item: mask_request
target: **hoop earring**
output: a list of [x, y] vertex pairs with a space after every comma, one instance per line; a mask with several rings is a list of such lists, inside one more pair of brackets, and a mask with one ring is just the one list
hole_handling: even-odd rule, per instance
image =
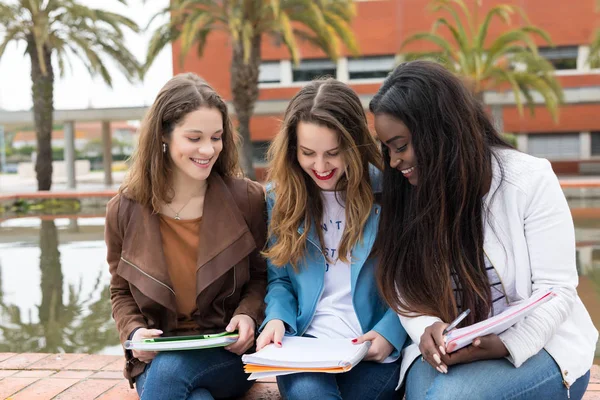
[[167, 151], [167, 144], [165, 143], [163, 143], [162, 146], [163, 153], [166, 153]]

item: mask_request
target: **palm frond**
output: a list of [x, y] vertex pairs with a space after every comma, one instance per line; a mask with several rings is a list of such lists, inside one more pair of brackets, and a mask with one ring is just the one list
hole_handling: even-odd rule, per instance
[[150, 40], [146, 60], [142, 72], [142, 77], [158, 55], [169, 43], [173, 42], [179, 38], [181, 34], [181, 31], [172, 26], [170, 22], [161, 26], [155, 31]]
[[489, 26], [493, 18], [496, 17], [500, 18], [505, 24], [510, 25], [510, 15], [514, 13], [514, 9], [511, 5], [502, 4], [494, 7], [487, 13], [485, 17], [483, 22], [479, 28], [474, 42], [474, 47], [479, 48], [483, 48], [485, 44], [485, 40], [488, 32]]
[[600, 29], [595, 32], [595, 35], [590, 45], [590, 52], [589, 57], [587, 61], [591, 68], [600, 68]]

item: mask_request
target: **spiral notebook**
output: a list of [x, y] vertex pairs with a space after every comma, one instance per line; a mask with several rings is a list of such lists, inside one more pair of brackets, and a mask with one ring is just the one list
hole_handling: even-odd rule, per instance
[[324, 339], [300, 337], [284, 337], [281, 348], [272, 344], [268, 345], [256, 353], [241, 356], [246, 373], [251, 373], [249, 380], [303, 372], [343, 373], [348, 371], [358, 364], [366, 355], [371, 343], [353, 344], [350, 339]]
[[445, 337], [447, 349], [452, 343], [457, 345], [452, 351], [456, 351], [471, 344], [475, 338], [491, 334], [499, 334], [505, 331], [515, 324], [523, 319], [539, 306], [557, 295], [550, 289], [548, 290], [540, 290], [536, 292], [528, 299], [510, 306], [501, 313], [497, 315], [475, 324], [450, 331]]

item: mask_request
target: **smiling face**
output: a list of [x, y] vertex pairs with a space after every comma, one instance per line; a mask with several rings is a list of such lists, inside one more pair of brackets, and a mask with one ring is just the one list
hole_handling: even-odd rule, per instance
[[202, 107], [197, 110], [188, 113], [180, 123], [174, 128], [169, 141], [167, 142], [169, 154], [174, 164], [173, 172], [178, 180], [185, 180], [203, 181], [207, 179], [219, 155], [223, 149], [223, 119], [220, 111], [215, 108]]
[[417, 162], [412, 144], [412, 137], [411, 133], [404, 123], [398, 119], [388, 114], [375, 114], [375, 130], [380, 141], [388, 148], [390, 157], [390, 166], [400, 171], [410, 184], [416, 186], [418, 182], [418, 172]]
[[306, 174], [310, 176], [320, 189], [328, 191], [335, 190], [337, 184], [341, 177], [345, 174], [346, 168], [346, 163], [342, 155], [339, 134], [331, 129], [314, 123], [300, 122], [297, 127], [297, 158], [299, 164]]

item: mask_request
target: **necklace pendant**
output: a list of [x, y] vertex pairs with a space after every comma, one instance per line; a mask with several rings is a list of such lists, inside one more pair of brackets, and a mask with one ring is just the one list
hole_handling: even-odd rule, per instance
[[181, 220], [181, 219], [177, 213], [174, 218], [176, 220]]

